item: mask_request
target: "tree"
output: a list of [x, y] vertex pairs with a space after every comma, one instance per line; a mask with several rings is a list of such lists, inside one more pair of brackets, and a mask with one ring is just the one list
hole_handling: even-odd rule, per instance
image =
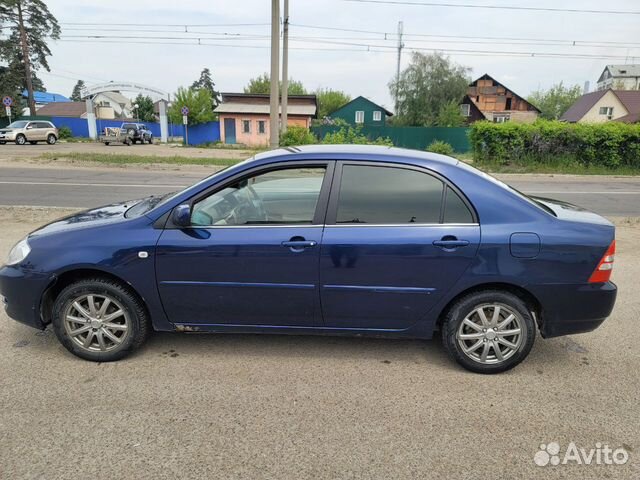
[[395, 99], [397, 110], [394, 123], [401, 125], [424, 126], [431, 126], [436, 124], [441, 110], [451, 102], [460, 102], [467, 90], [470, 80], [468, 76], [469, 68], [453, 63], [449, 58], [437, 53], [427, 55], [417, 52], [413, 52], [411, 60], [411, 64], [401, 72], [400, 77], [391, 81], [389, 85], [391, 96]]
[[28, 92], [28, 103], [31, 115], [36, 115], [34, 95], [33, 73], [42, 67], [49, 71], [47, 59], [51, 52], [47, 44], [47, 39], [58, 39], [60, 34], [60, 28], [56, 18], [50, 12], [45, 2], [41, 0], [3, 0], [0, 4], [0, 25], [8, 30], [8, 37], [0, 42], [0, 57], [7, 61], [19, 55], [23, 65], [26, 88]]
[[[12, 112], [12, 116], [15, 117], [21, 114], [27, 104], [22, 94], [26, 88], [26, 79], [24, 71], [24, 65], [16, 55], [6, 66], [0, 66], [0, 97], [9, 96], [13, 98]], [[34, 74], [32, 77], [32, 85], [35, 90], [46, 91], [43, 82]], [[0, 116], [6, 116], [4, 108], [0, 110]]]
[[547, 90], [536, 90], [526, 99], [531, 103], [541, 110], [541, 117], [550, 120], [557, 120], [569, 109], [582, 94], [582, 89], [578, 84], [571, 87], [565, 87], [562, 81]]
[[[257, 77], [252, 78], [244, 89], [244, 93], [253, 94], [270, 94], [270, 78], [269, 74], [265, 73]], [[301, 82], [291, 79], [289, 79], [288, 86], [288, 95], [304, 95], [308, 93]], [[282, 83], [280, 80], [279, 85], [279, 91], [282, 92]]]
[[154, 102], [149, 96], [145, 96], [141, 94], [138, 94], [133, 103], [139, 106], [136, 110], [137, 117], [140, 121], [147, 122], [155, 122]]
[[185, 106], [189, 109], [188, 124], [192, 125], [204, 123], [212, 121], [216, 119], [216, 115], [213, 111], [211, 94], [205, 89], [196, 89], [180, 87], [174, 95], [173, 105], [169, 108], [168, 115], [172, 123], [182, 124], [182, 116], [181, 109]]
[[329, 115], [347, 103], [351, 100], [350, 96], [344, 92], [327, 88], [319, 88], [315, 93], [317, 98], [318, 108], [318, 118], [321, 119]]
[[82, 100], [81, 93], [83, 89], [85, 86], [85, 84], [83, 80], [78, 80], [73, 89], [72, 93], [70, 97], [70, 100], [75, 101], [80, 101]]
[[213, 82], [211, 73], [209, 68], [204, 68], [201, 73], [199, 79], [192, 84], [191, 89], [206, 89], [209, 93], [212, 99], [212, 107], [215, 109], [219, 104], [221, 100], [219, 92], [215, 90], [215, 83]]
[[460, 102], [458, 101], [452, 100], [441, 107], [436, 120], [436, 126], [443, 127], [462, 127], [465, 123], [465, 119], [460, 110]]

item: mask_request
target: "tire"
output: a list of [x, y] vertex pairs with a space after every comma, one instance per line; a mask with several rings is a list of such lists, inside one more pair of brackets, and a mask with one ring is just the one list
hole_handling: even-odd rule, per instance
[[0, 145], [4, 145], [8, 142], [5, 141], [0, 141]]
[[50, 145], [54, 145], [57, 141], [57, 139], [55, 135], [53, 134], [49, 134], [47, 137], [47, 143]]
[[15, 143], [18, 145], [25, 145], [26, 143], [26, 137], [22, 134], [20, 134], [16, 136]]
[[[528, 307], [522, 299], [506, 291], [488, 290], [469, 294], [458, 300], [449, 310], [444, 320], [442, 328], [442, 338], [445, 349], [451, 358], [466, 369], [477, 373], [490, 374], [504, 372], [516, 366], [527, 357], [534, 343], [536, 332], [536, 326]], [[485, 319], [483, 320], [480, 310], [483, 312]]]
[[[84, 359], [99, 362], [115, 361], [123, 358], [142, 345], [150, 331], [150, 324], [144, 305], [141, 300], [122, 285], [115, 281], [98, 277], [73, 283], [62, 290], [53, 305], [52, 318], [54, 332], [63, 346], [73, 354]], [[99, 310], [106, 304], [105, 299], [110, 299], [103, 313]], [[90, 296], [93, 300], [93, 311], [91, 311]], [[109, 316], [113, 317], [108, 322], [104, 321]], [[79, 330], [83, 332], [72, 335]], [[82, 309], [77, 308], [78, 303]], [[118, 341], [111, 340], [115, 337]], [[122, 312], [119, 316], [118, 311]]]
[[110, 143], [111, 142], [104, 142], [105, 146], [108, 146]]
[[150, 145], [153, 144], [153, 137], [151, 136], [149, 136], [148, 142]]
[[35, 141], [30, 141], [29, 143], [32, 145], [35, 145], [39, 142]]

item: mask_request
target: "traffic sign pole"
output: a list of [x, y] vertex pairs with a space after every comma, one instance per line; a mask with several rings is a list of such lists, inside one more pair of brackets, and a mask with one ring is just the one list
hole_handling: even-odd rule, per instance
[[188, 121], [189, 109], [186, 105], [181, 108], [181, 112], [183, 117], [183, 123], [185, 132], [184, 139], [184, 144], [188, 146]]

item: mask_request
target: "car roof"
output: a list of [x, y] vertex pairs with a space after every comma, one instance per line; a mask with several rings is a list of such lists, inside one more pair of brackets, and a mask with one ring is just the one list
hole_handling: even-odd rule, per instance
[[302, 157], [306, 156], [320, 158], [333, 157], [340, 156], [335, 159], [361, 160], [383, 160], [386, 158], [401, 158], [408, 161], [421, 162], [427, 161], [441, 163], [449, 165], [457, 165], [459, 161], [450, 157], [433, 153], [394, 147], [371, 145], [307, 145], [303, 146], [295, 146], [276, 149], [266, 152], [256, 154], [255, 160], [266, 160], [277, 157], [279, 160], [286, 161], [288, 156], [293, 160], [298, 160]]

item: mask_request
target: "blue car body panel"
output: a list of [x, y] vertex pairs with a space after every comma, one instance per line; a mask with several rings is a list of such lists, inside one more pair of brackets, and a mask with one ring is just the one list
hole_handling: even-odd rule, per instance
[[[478, 287], [514, 287], [526, 293], [538, 308], [540, 330], [546, 337], [593, 330], [611, 313], [617, 292], [614, 283], [588, 284], [588, 279], [614, 238], [614, 226], [603, 218], [564, 203], [543, 199], [536, 203], [474, 169], [448, 157], [402, 149], [375, 147], [322, 146], [279, 150], [259, 155], [218, 173], [160, 203], [141, 217], [127, 218], [123, 214], [134, 202], [95, 209], [47, 225], [28, 236], [32, 251], [20, 265], [0, 267], [0, 288], [9, 316], [39, 329], [48, 322], [44, 297], [62, 276], [79, 270], [110, 275], [127, 283], [145, 302], [156, 330], [301, 333], [362, 334], [430, 338], [445, 308], [460, 294]], [[462, 193], [473, 210], [475, 222], [466, 224], [389, 225], [336, 225], [327, 213], [333, 195], [332, 184], [342, 162], [367, 162], [421, 169], [441, 178]], [[328, 167], [313, 225], [171, 228], [169, 220], [172, 209], [245, 174], [281, 165], [305, 165], [319, 163]], [[469, 242], [462, 248], [447, 250], [433, 244], [449, 235]], [[301, 237], [315, 244], [300, 251], [282, 244]]]

